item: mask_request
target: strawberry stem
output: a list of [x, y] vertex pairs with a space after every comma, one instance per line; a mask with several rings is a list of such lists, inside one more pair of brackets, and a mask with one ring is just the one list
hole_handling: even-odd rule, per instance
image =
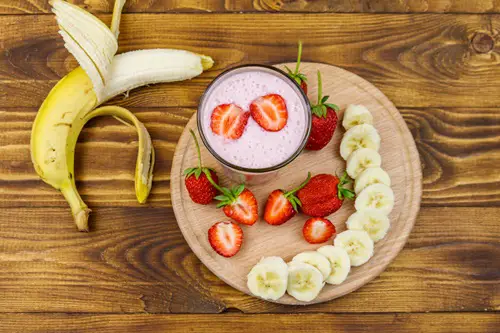
[[298, 53], [296, 65], [295, 69], [294, 74], [298, 74], [299, 72], [300, 65], [302, 52], [302, 41], [299, 40], [298, 45]]
[[[223, 193], [225, 193], [224, 189], [218, 185], [218, 184], [214, 182], [209, 171], [207, 172], [205, 172], [205, 174], [210, 183], [220, 192]], [[234, 199], [234, 196], [233, 198], [230, 199]]]
[[318, 105], [321, 105], [322, 101], [322, 84], [321, 73], [318, 69], [317, 73], [318, 83]]
[[292, 195], [307, 185], [307, 184], [311, 178], [311, 174], [312, 173], [308, 172], [308, 175], [305, 181], [302, 182], [299, 186], [292, 190], [287, 192], [284, 194], [285, 198], [287, 198], [291, 195]]
[[198, 141], [194, 132], [191, 128], [190, 130], [189, 130], [194, 140], [196, 147], [197, 151], [198, 161], [199, 169], [203, 168], [202, 167], [201, 151], [200, 148]]

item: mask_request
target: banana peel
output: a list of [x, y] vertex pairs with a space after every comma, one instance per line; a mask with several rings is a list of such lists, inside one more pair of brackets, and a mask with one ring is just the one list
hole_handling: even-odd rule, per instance
[[[120, 17], [125, 0], [118, 0], [115, 4], [110, 33], [104, 31], [103, 45], [99, 45], [98, 30], [102, 31], [102, 22], [99, 21], [99, 27], [92, 27], [85, 29], [81, 26], [77, 26], [72, 22], [86, 22], [91, 25], [96, 24], [87, 12], [73, 5], [68, 6], [60, 0], [54, 0], [50, 3], [57, 6], [56, 14], [61, 29], [60, 34], [66, 37], [66, 46], [77, 58], [82, 67], [77, 68], [64, 77], [56, 84], [40, 107], [33, 125], [30, 143], [31, 157], [35, 170], [42, 180], [62, 193], [69, 204], [78, 230], [89, 231], [88, 218], [91, 211], [82, 199], [76, 187], [74, 169], [75, 147], [80, 133], [86, 123], [92, 118], [102, 116], [112, 116], [136, 128], [139, 138], [139, 145], [135, 175], [135, 193], [139, 203], [145, 203], [151, 190], [155, 155], [151, 138], [145, 126], [127, 109], [116, 106], [105, 106], [95, 109], [102, 103], [117, 95], [140, 86], [155, 83], [180, 81], [193, 78], [213, 66], [213, 61], [210, 57], [181, 50], [159, 49], [134, 51], [114, 56], [110, 63], [106, 59], [114, 55], [114, 51], [110, 52], [109, 33], [118, 38]], [[88, 36], [87, 40], [93, 40], [90, 44], [83, 41], [86, 32], [93, 30], [89, 28], [94, 28], [94, 35]], [[70, 11], [74, 21], [64, 18]], [[100, 59], [100, 48], [104, 53], [105, 57]]]

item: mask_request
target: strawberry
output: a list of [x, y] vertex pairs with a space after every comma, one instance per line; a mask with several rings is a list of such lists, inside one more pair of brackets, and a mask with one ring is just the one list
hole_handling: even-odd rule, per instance
[[217, 106], [213, 111], [211, 117], [211, 128], [214, 134], [222, 136], [228, 139], [237, 139], [241, 137], [247, 125], [250, 114], [249, 112], [244, 112], [241, 107], [234, 104], [223, 104]]
[[279, 131], [284, 128], [287, 123], [288, 117], [288, 113], [285, 101], [282, 96], [275, 94], [269, 94], [258, 98], [250, 104], [250, 112], [253, 119], [265, 130], [274, 132]]
[[184, 171], [186, 188], [193, 202], [205, 205], [209, 204], [217, 194], [217, 190], [208, 179], [207, 176], [209, 174], [212, 180], [218, 185], [218, 178], [216, 173], [213, 169], [204, 167], [202, 165], [200, 148], [196, 137], [192, 129], [190, 132], [193, 137], [196, 146], [198, 157], [198, 167], [189, 168]]
[[225, 215], [235, 220], [236, 222], [247, 225], [252, 225], [258, 220], [258, 206], [257, 201], [254, 195], [250, 190], [246, 189], [243, 184], [236, 186], [232, 189], [221, 187], [212, 180], [210, 176], [208, 179], [213, 186], [222, 193], [214, 198], [219, 201], [217, 208], [223, 207], [223, 211]]
[[269, 196], [266, 203], [264, 214], [264, 219], [268, 224], [273, 225], [280, 225], [288, 221], [296, 214], [298, 210], [298, 206], [302, 205], [299, 199], [295, 195], [296, 192], [301, 189], [307, 184], [311, 177], [311, 175], [309, 172], [307, 179], [298, 187], [292, 190], [285, 193], [283, 190], [274, 190]]
[[299, 72], [301, 58], [302, 50], [302, 43], [303, 42], [299, 41], [298, 48], [298, 54], [297, 61], [295, 69], [295, 71], [293, 71], [289, 68], [285, 66], [286, 69], [288, 73], [288, 76], [297, 82], [306, 95], [307, 95], [308, 90], [307, 79], [305, 75]]
[[241, 228], [236, 224], [231, 222], [217, 222], [209, 229], [208, 234], [208, 239], [211, 246], [219, 255], [226, 257], [231, 257], [235, 255], [240, 249], [242, 244], [243, 236], [243, 232]]
[[329, 220], [322, 218], [318, 217], [314, 217], [307, 220], [304, 225], [302, 230], [304, 238], [308, 242], [312, 244], [318, 244], [323, 243], [329, 240], [336, 232], [335, 226]]
[[320, 72], [318, 70], [318, 104], [311, 108], [312, 114], [312, 124], [310, 136], [306, 145], [306, 149], [311, 150], [320, 150], [326, 146], [331, 141], [338, 122], [338, 117], [335, 111], [339, 110], [338, 106], [326, 102], [330, 96], [322, 96], [322, 85]]
[[353, 199], [355, 195], [352, 191], [344, 187], [350, 181], [345, 171], [343, 175], [340, 179], [336, 176], [327, 174], [320, 174], [313, 177], [306, 186], [297, 192], [297, 196], [302, 204], [302, 212], [307, 215], [313, 217], [325, 217], [337, 211], [342, 206], [344, 198]]

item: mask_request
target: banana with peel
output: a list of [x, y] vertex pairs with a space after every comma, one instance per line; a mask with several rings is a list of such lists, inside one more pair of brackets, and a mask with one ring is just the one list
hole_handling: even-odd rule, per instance
[[80, 8], [61, 0], [55, 0], [51, 2], [67, 49], [75, 56], [81, 66], [62, 78], [50, 92], [38, 111], [32, 130], [31, 141], [31, 157], [37, 174], [48, 184], [61, 191], [70, 206], [78, 231], [88, 231], [88, 218], [90, 210], [79, 195], [75, 184], [74, 165], [75, 146], [79, 135], [84, 126], [90, 119], [100, 116], [113, 116], [133, 125], [139, 133], [139, 147], [135, 175], [135, 189], [137, 200], [141, 203], [145, 202], [151, 189], [154, 163], [154, 151], [149, 133], [143, 124], [129, 110], [115, 106], [104, 106], [96, 109], [99, 105], [115, 96], [140, 86], [155, 83], [180, 81], [190, 79], [212, 67], [214, 61], [209, 57], [182, 50], [160, 49], [134, 51], [116, 55], [118, 31], [121, 13], [125, 0], [116, 0], [110, 29], [94, 16]]

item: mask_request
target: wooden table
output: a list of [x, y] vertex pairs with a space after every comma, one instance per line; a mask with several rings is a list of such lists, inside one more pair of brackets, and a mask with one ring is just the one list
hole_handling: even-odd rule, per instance
[[[158, 85], [132, 92], [128, 98], [118, 97], [112, 102], [131, 108], [146, 125], [153, 137], [158, 159], [150, 202], [144, 207], [135, 202], [133, 179], [137, 142], [134, 131], [108, 118], [92, 122], [79, 137], [76, 177], [83, 197], [93, 210], [90, 234], [76, 232], [68, 206], [60, 194], [37, 178], [30, 161], [29, 149], [30, 129], [37, 110], [54, 83], [77, 64], [64, 48], [46, 0], [0, 0], [0, 282], [0, 332], [170, 332], [179, 331], [230, 332], [500, 332], [500, 15], [500, 2], [489, 0], [286, 0], [182, 0], [130, 1], [125, 7], [120, 38], [120, 51], [159, 47], [183, 48], [210, 55], [217, 61], [214, 69], [187, 83]], [[304, 307], [279, 306], [244, 295], [221, 282], [199, 262], [187, 245], [176, 224], [171, 207], [169, 185], [172, 156], [181, 131], [196, 107], [198, 98], [211, 79], [227, 67], [247, 63], [278, 63], [294, 60], [298, 38], [305, 42], [304, 60], [334, 64], [358, 74], [380, 88], [398, 106], [417, 142], [424, 175], [422, 209], [407, 246], [381, 276], [351, 295], [323, 304]], [[74, 1], [109, 23], [112, 3], [105, 0]]]

